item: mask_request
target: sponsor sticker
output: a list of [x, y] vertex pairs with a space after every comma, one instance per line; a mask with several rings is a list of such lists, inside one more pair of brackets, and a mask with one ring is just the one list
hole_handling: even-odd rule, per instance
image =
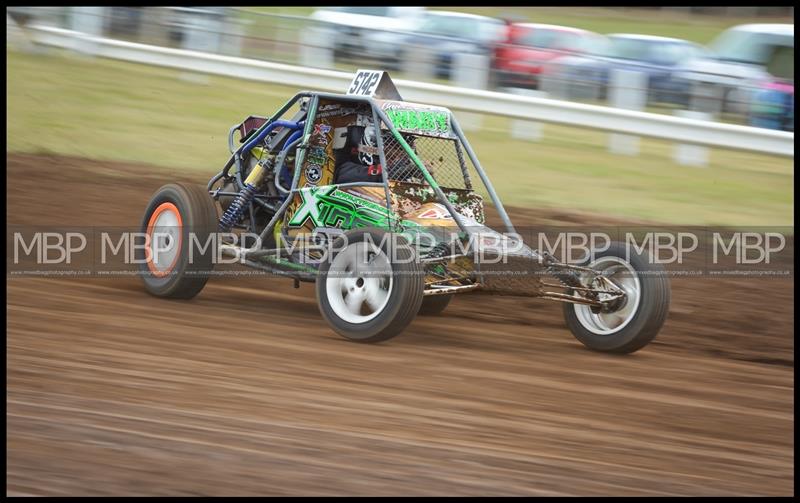
[[442, 136], [451, 136], [451, 131], [449, 117], [449, 112], [445, 110], [418, 108], [404, 108], [393, 104], [390, 106], [385, 107], [385, 112], [396, 128], [405, 131], [429, 135]]
[[311, 185], [315, 185], [319, 182], [322, 177], [322, 169], [321, 165], [317, 164], [308, 164], [304, 172], [307, 183]]
[[437, 204], [416, 216], [421, 219], [452, 219], [452, 217], [447, 210], [442, 206]]
[[314, 164], [324, 165], [328, 159], [327, 153], [324, 147], [315, 146], [309, 149], [308, 160], [309, 163]]
[[327, 146], [330, 139], [328, 134], [331, 130], [331, 126], [326, 124], [315, 124], [314, 127], [313, 137], [315, 138], [317, 145]]

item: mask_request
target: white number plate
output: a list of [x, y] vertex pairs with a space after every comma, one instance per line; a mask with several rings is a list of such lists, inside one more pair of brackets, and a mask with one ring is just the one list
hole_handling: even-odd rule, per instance
[[380, 81], [384, 71], [358, 70], [356, 75], [351, 84], [347, 92], [348, 95], [357, 95], [372, 96], [374, 93]]

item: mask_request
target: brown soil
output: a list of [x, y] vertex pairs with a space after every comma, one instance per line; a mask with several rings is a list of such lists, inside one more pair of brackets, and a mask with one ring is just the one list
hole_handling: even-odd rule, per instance
[[[12, 277], [7, 280], [7, 495], [793, 495], [793, 440], [793, 278], [673, 278], [670, 316], [656, 340], [640, 352], [621, 357], [587, 351], [567, 330], [558, 303], [534, 299], [472, 295], [457, 297], [441, 317], [418, 317], [402, 335], [382, 345], [348, 343], [330, 330], [318, 312], [312, 286], [275, 278], [213, 278], [199, 296], [190, 301], [170, 301], [147, 296], [137, 278], [56, 278]], [[8, 225], [137, 226], [150, 195], [162, 184], [177, 180], [205, 183], [214, 169], [193, 175], [145, 166], [49, 156], [7, 155]], [[516, 225], [569, 224], [611, 225], [619, 222], [566, 213], [510, 209]]]

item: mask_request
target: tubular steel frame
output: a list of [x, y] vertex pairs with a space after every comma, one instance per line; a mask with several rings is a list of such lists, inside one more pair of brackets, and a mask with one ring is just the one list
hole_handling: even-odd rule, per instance
[[[262, 240], [271, 232], [277, 222], [283, 215], [294, 194], [299, 191], [298, 186], [301, 168], [307, 147], [319, 100], [324, 99], [365, 103], [370, 106], [377, 129], [381, 123], [386, 125], [393, 137], [401, 146], [419, 169], [426, 181], [434, 191], [438, 201], [446, 207], [449, 213], [462, 231], [469, 235], [470, 231], [443, 192], [441, 188], [423, 163], [405, 140], [389, 118], [372, 97], [307, 91], [299, 92], [253, 133], [251, 139], [234, 151], [223, 169], [208, 182], [207, 189], [212, 196], [236, 196], [243, 186], [240, 173], [244, 157], [252, 147], [263, 141], [272, 124], [277, 121], [301, 98], [312, 98], [305, 120], [305, 128], [295, 161], [294, 175], [291, 186], [284, 202], [278, 209], [265, 205], [276, 213], [260, 234]], [[504, 208], [492, 185], [453, 114], [448, 111], [453, 131], [468, 155], [508, 231], [513, 233], [515, 230]], [[235, 163], [237, 168], [236, 185], [237, 192], [212, 191], [211, 187], [222, 178], [228, 176], [228, 172]], [[382, 169], [387, 209], [391, 212], [390, 189], [387, 171]], [[381, 135], [376, 135], [378, 151], [382, 166], [386, 166]], [[229, 147], [233, 146], [232, 136], [239, 125], [232, 127], [229, 132]], [[358, 183], [354, 185], [375, 185]]]

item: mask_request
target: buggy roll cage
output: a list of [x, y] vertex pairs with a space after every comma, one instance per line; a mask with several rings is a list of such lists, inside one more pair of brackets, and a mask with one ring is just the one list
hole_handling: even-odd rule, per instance
[[[285, 154], [296, 145], [297, 154], [290, 188], [281, 196], [266, 196], [283, 199], [278, 209], [256, 195], [248, 205], [250, 224], [254, 234], [259, 233], [259, 241], [263, 243], [292, 202], [294, 195], [301, 191], [298, 187], [301, 173], [316, 117], [320, 99], [356, 103], [368, 104], [371, 110], [373, 123], [379, 132], [381, 124], [385, 124], [391, 134], [419, 170], [434, 192], [437, 201], [443, 205], [470, 242], [477, 229], [470, 229], [448, 199], [440, 186], [392, 121], [371, 96], [302, 91], [286, 102], [281, 108], [254, 131], [246, 133], [239, 148], [233, 149], [233, 134], [244, 122], [231, 128], [229, 134], [229, 146], [232, 153], [224, 168], [208, 182], [207, 190], [215, 199], [222, 195], [236, 196], [246, 188], [241, 175], [244, 156], [254, 147], [265, 140], [276, 127], [285, 127], [292, 133], [285, 140], [278, 157], [276, 177], [280, 175]], [[551, 255], [527, 248], [530, 252], [528, 258], [559, 280], [563, 285], [540, 284], [591, 292], [590, 288], [585, 288], [574, 275], [581, 272], [598, 274], [590, 268], [561, 263]], [[455, 117], [449, 109], [443, 108], [447, 112], [453, 135], [452, 139], [460, 141], [480, 178], [508, 233], [517, 234], [500, 200]], [[296, 286], [298, 280], [315, 281], [316, 269], [279, 259], [273, 268], [243, 258], [248, 265], [295, 278]], [[598, 300], [583, 298], [579, 295], [544, 291], [538, 286], [535, 296], [566, 302], [603, 306]], [[388, 169], [382, 169], [382, 183], [359, 182], [335, 184], [339, 187], [364, 186], [383, 187], [389, 216], [393, 214], [388, 175]], [[260, 234], [254, 221], [253, 204], [258, 204], [275, 212]], [[234, 178], [237, 192], [222, 192], [220, 188], [212, 190], [213, 185], [222, 178], [231, 179], [228, 172], [234, 164], [238, 167]], [[310, 98], [306, 104], [301, 103], [301, 113], [305, 109], [305, 117], [298, 113], [294, 122], [279, 119], [296, 103], [303, 98]], [[482, 281], [472, 285], [443, 289], [434, 294], [444, 294], [475, 289], [481, 285]], [[387, 166], [383, 144], [383, 134], [376, 134], [377, 149], [381, 165]], [[222, 244], [223, 251], [235, 252], [230, 246]]]
[[[260, 143], [277, 127], [285, 127], [293, 133], [287, 138], [279, 155], [276, 177], [280, 175], [285, 154], [295, 143], [297, 151], [291, 185], [278, 208], [257, 195], [252, 202], [275, 212], [266, 226], [260, 233], [262, 243], [284, 214], [294, 195], [300, 191], [298, 187], [302, 167], [320, 99], [368, 104], [372, 112], [373, 123], [379, 132], [381, 123], [386, 125], [391, 134], [420, 171], [436, 195], [437, 202], [443, 204], [461, 231], [470, 236], [472, 232], [455, 209], [427, 168], [400, 133], [386, 113], [379, 107], [372, 96], [302, 91], [289, 100], [257, 129], [242, 139], [243, 145], [234, 150], [233, 134], [243, 123], [231, 127], [228, 140], [231, 156], [222, 170], [209, 181], [207, 189], [212, 196], [235, 196], [245, 187], [241, 176], [243, 159], [251, 149]], [[492, 185], [453, 114], [447, 110], [455, 139], [461, 142], [509, 233], [517, 233]], [[296, 102], [309, 97], [305, 119], [294, 122], [280, 119]], [[341, 187], [354, 186], [384, 186], [387, 210], [392, 213], [389, 183], [387, 169], [382, 169], [382, 183], [359, 183], [337, 184]], [[228, 172], [234, 164], [237, 168], [234, 179], [236, 186], [236, 192], [222, 192], [220, 188], [212, 191], [213, 185], [224, 177], [229, 177]], [[382, 134], [377, 134], [376, 139], [379, 158], [382, 166], [387, 166], [384, 152]], [[255, 225], [253, 221], [253, 207], [250, 203], [249, 208], [251, 225]]]

